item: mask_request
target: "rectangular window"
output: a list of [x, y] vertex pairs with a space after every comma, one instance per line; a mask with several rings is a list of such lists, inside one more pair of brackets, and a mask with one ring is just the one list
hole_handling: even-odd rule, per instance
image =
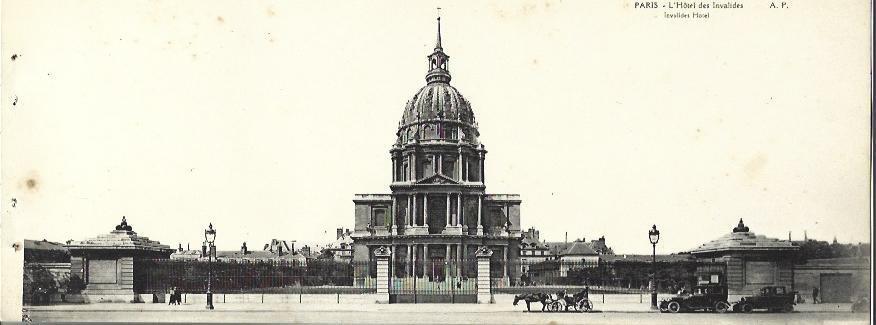
[[387, 218], [386, 209], [382, 208], [378, 208], [373, 210], [372, 219], [372, 226], [377, 227], [381, 227], [386, 225], [387, 224], [386, 219]]
[[711, 274], [710, 279], [710, 283], [720, 283], [719, 280], [719, 274]]

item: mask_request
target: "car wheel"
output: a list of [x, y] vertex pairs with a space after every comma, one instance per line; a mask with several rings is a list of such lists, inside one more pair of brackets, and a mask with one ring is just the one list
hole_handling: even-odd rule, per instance
[[787, 312], [792, 312], [794, 308], [792, 304], [785, 304], [782, 309], [782, 312], [789, 313]]
[[741, 311], [745, 313], [750, 313], [753, 311], [753, 307], [751, 304], [745, 303], [740, 308]]
[[673, 313], [677, 313], [681, 310], [681, 306], [678, 302], [674, 301], [671, 301], [667, 306], [667, 310]]
[[723, 313], [727, 312], [730, 307], [728, 303], [723, 301], [720, 301], [715, 304], [715, 311], [717, 311], [719, 313]]

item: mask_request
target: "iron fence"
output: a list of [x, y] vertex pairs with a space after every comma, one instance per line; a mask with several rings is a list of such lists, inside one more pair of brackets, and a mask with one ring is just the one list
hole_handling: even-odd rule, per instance
[[[139, 293], [163, 293], [176, 286], [181, 293], [202, 293], [206, 291], [208, 274], [211, 274], [211, 291], [216, 293], [376, 293], [376, 267], [374, 262], [345, 262], [315, 259], [302, 263], [279, 260], [257, 261], [216, 261], [211, 263], [199, 260], [161, 260], [136, 260], [134, 290]], [[704, 282], [724, 282], [725, 264], [718, 262], [678, 261], [659, 261], [655, 264], [643, 261], [555, 260], [539, 261], [516, 260], [506, 261], [490, 261], [491, 292], [498, 293], [552, 292], [564, 290], [579, 290], [588, 286], [593, 293], [622, 293], [637, 294], [650, 292], [649, 286], [653, 267], [656, 271], [656, 286], [659, 293], [671, 293]], [[416, 300], [420, 297], [443, 296], [458, 297], [475, 294], [477, 289], [477, 259], [452, 260], [432, 259], [428, 260], [395, 260], [390, 265], [390, 295], [411, 296]]]
[[575, 261], [563, 260], [547, 260], [543, 261], [508, 261], [509, 276], [496, 277], [495, 272], [491, 272], [491, 287], [493, 293], [552, 292], [564, 290], [579, 290], [585, 287], [596, 293], [620, 293], [637, 294], [650, 292], [651, 276], [654, 272], [657, 291], [663, 293], [673, 293], [682, 288], [689, 288], [704, 281], [715, 281], [715, 275], [723, 279], [724, 264], [717, 262], [681, 261], [659, 261], [653, 264], [649, 261], [627, 261], [579, 260]]
[[135, 262], [135, 274], [134, 291], [140, 293], [157, 293], [166, 292], [175, 286], [182, 293], [201, 293], [206, 292], [209, 273], [211, 292], [218, 293], [367, 293], [376, 292], [376, 281], [371, 270], [373, 266], [367, 262], [342, 262], [330, 260], [308, 260], [305, 264], [294, 261], [273, 260], [259, 261], [215, 261], [211, 263], [198, 260], [140, 260]]
[[477, 283], [477, 259], [446, 260], [442, 258], [435, 258], [430, 260], [400, 261], [393, 263], [393, 269], [389, 285], [390, 303], [476, 303]]

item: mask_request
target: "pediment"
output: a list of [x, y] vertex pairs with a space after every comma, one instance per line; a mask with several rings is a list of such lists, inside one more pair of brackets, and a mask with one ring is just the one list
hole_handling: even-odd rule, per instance
[[424, 179], [417, 182], [417, 184], [460, 184], [460, 183], [446, 176], [440, 174], [436, 174], [434, 175]]

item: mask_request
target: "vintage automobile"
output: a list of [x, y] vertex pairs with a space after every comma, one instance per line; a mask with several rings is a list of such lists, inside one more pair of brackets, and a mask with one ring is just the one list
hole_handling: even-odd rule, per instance
[[730, 309], [730, 305], [727, 301], [728, 294], [726, 285], [716, 284], [710, 284], [706, 285], [694, 286], [691, 294], [680, 294], [667, 300], [660, 301], [659, 308], [661, 312], [670, 312], [674, 313], [686, 311], [704, 310], [705, 311], [715, 311], [723, 313]]
[[794, 310], [796, 292], [786, 290], [785, 286], [769, 286], [761, 288], [759, 295], [743, 297], [740, 301], [733, 305], [733, 311], [746, 312], [751, 312], [756, 309], [766, 309], [770, 311], [790, 312]]

